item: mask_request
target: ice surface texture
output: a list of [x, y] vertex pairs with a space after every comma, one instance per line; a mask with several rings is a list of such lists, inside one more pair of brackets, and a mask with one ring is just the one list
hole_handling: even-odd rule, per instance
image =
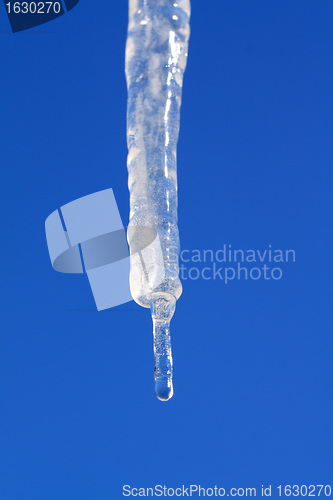
[[[129, 186], [130, 194], [130, 229], [128, 236], [131, 254], [136, 253], [145, 246], [139, 227], [145, 226], [156, 229], [162, 249], [162, 259], [160, 250], [152, 246], [144, 270], [139, 260], [132, 260], [130, 281], [133, 298], [143, 307], [151, 307], [152, 296], [156, 294], [169, 294], [178, 299], [182, 291], [179, 275], [179, 236], [177, 224], [177, 147], [183, 78], [183, 74], [186, 66], [189, 30], [190, 0], [129, 0], [129, 22], [126, 49], [126, 73], [128, 89], [127, 129]], [[153, 276], [160, 276], [160, 271], [165, 273], [162, 283]]]

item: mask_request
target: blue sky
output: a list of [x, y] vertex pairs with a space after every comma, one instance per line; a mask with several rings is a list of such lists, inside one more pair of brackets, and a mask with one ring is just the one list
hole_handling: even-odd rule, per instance
[[203, 486], [250, 487], [265, 484], [332, 484], [333, 452], [331, 269], [332, 227], [332, 89], [333, 3], [314, 0], [251, 0], [212, 0], [207, 4], [193, 0], [189, 61], [185, 76], [178, 158], [179, 180], [179, 223], [182, 249], [221, 249], [224, 244], [241, 249], [295, 249], [296, 262], [281, 265], [284, 274], [280, 280], [187, 280], [172, 323], [175, 396], [169, 403], [161, 403], [154, 397], [152, 327], [149, 312], [133, 302], [98, 314], [85, 277], [56, 274], [50, 265], [43, 225], [49, 213], [67, 202], [112, 186], [124, 225], [128, 222], [129, 202], [126, 163], [126, 88], [123, 63], [127, 23], [127, 2], [80, 2], [71, 12], [51, 23], [12, 35], [4, 6], [0, 12], [1, 161], [2, 261], [0, 360], [0, 500], [92, 500], [121, 499], [123, 485], [140, 486], [198, 484]]

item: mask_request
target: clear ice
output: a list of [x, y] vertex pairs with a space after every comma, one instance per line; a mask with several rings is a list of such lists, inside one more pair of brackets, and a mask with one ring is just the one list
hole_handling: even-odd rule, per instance
[[171, 339], [170, 334], [170, 321], [174, 313], [176, 301], [182, 293], [182, 286], [179, 277], [179, 235], [177, 223], [177, 149], [183, 76], [186, 66], [189, 34], [190, 0], [129, 0], [129, 22], [126, 49], [126, 73], [128, 92], [127, 125], [128, 160], [128, 181], [130, 193], [130, 216], [128, 236], [131, 255], [137, 254], [145, 247], [146, 238], [142, 236], [142, 228], [151, 228], [157, 232], [160, 246], [152, 245], [146, 253], [143, 266], [142, 259], [131, 259], [130, 283], [132, 296], [139, 305], [151, 308], [153, 324], [155, 363], [155, 391], [158, 398], [165, 401], [173, 396]]

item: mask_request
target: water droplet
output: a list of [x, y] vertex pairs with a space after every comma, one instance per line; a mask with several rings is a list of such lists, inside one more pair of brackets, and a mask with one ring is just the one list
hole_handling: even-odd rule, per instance
[[162, 376], [155, 378], [155, 393], [158, 399], [162, 401], [167, 401], [172, 398], [173, 394], [173, 385], [172, 378], [167, 376], [166, 377]]

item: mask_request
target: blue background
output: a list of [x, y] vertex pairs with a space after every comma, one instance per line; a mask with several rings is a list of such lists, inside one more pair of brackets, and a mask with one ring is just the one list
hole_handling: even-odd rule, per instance
[[333, 2], [313, 0], [216, 0], [192, 2], [192, 30], [189, 60], [185, 78], [179, 148], [179, 224], [183, 249], [220, 249], [225, 243], [237, 248], [267, 248], [296, 249], [296, 263], [286, 265], [280, 281], [187, 281], [172, 324], [175, 394], [171, 401], [163, 404], [154, 397], [152, 331], [149, 312], [132, 303], [97, 314], [86, 277], [55, 273], [51, 268], [44, 235], [44, 220], [56, 208], [79, 197], [111, 186], [114, 190], [123, 221], [127, 225], [129, 205], [126, 163], [126, 89], [124, 73], [124, 51], [127, 23], [127, 2], [92, 2], [81, 0], [74, 10], [49, 24], [12, 35], [4, 7], [0, 10], [1, 162], [2, 261], [0, 359], [0, 500], [97, 500], [122, 498], [122, 485], [141, 486], [194, 484], [260, 488], [262, 484], [333, 484], [331, 267], [332, 257], [331, 191], [332, 171]]

